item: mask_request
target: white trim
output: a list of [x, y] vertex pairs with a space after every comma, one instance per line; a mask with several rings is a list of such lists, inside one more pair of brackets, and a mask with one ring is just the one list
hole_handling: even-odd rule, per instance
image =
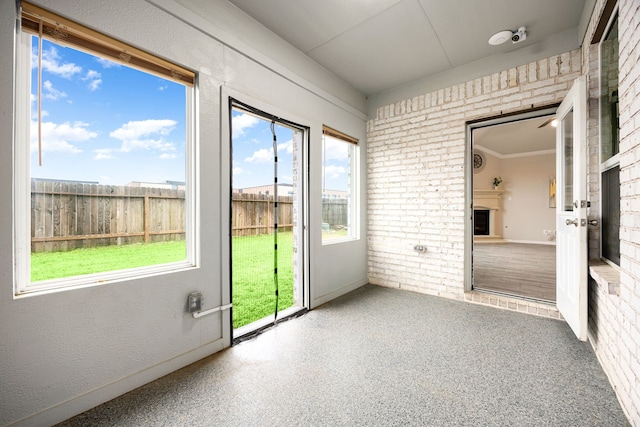
[[[302, 239], [296, 259], [300, 268], [300, 288], [297, 292], [302, 292], [301, 305], [295, 308], [311, 308], [310, 259], [309, 206], [309, 193], [308, 172], [309, 168], [308, 157], [312, 125], [310, 121], [266, 102], [245, 94], [223, 84], [220, 88], [220, 184], [221, 188], [220, 213], [220, 226], [221, 232], [220, 251], [222, 258], [230, 261], [222, 264], [220, 280], [222, 304], [230, 304], [232, 299], [231, 290], [231, 257], [230, 248], [231, 244], [230, 213], [232, 159], [231, 146], [231, 111], [230, 98], [256, 109], [298, 125], [306, 129], [295, 128], [303, 133], [302, 142], [298, 148], [298, 158], [300, 170], [298, 174], [300, 196], [297, 201], [299, 215], [298, 220], [299, 238]], [[230, 344], [233, 325], [231, 315], [225, 315], [223, 319], [223, 336]], [[294, 294], [294, 304], [298, 300]], [[237, 329], [234, 334], [239, 337]], [[264, 116], [257, 116], [264, 120]]]
[[[360, 220], [360, 197], [359, 197], [361, 185], [360, 180], [360, 145], [352, 143], [328, 134], [322, 133], [323, 152], [325, 144], [325, 138], [330, 138], [346, 145], [348, 152], [349, 182], [349, 186], [347, 202], [347, 222], [347, 228], [348, 232], [347, 236], [336, 238], [329, 238], [325, 239], [323, 234], [321, 239], [323, 246], [337, 243], [341, 243], [360, 240], [360, 231], [361, 227]], [[324, 183], [324, 164], [327, 160], [323, 157], [323, 164], [322, 171]]]
[[511, 243], [530, 244], [543, 245], [552, 246], [556, 246], [556, 245], [555, 241], [538, 241], [524, 240], [520, 240], [504, 239], [507, 243]]
[[[620, 151], [606, 160], [602, 161], [602, 92], [602, 44], [611, 29], [611, 27], [617, 18], [619, 23], [619, 4], [616, 4], [610, 16], [606, 27], [598, 44], [598, 95], [597, 99], [598, 109], [598, 159], [599, 163], [598, 182], [599, 185], [598, 194], [600, 202], [598, 208], [599, 222], [598, 245], [598, 255], [601, 260], [613, 266], [619, 267], [612, 261], [604, 257], [603, 252], [602, 220], [603, 216], [603, 201], [602, 174], [607, 171], [617, 166], [620, 167]], [[618, 87], [620, 84], [618, 73]]]
[[480, 145], [475, 145], [475, 148], [481, 150], [486, 153], [490, 154], [495, 157], [502, 159], [514, 158], [535, 156], [542, 155], [555, 154], [557, 150], [553, 149], [543, 150], [510, 154], [504, 155], [487, 148]]
[[13, 144], [14, 148], [13, 168], [14, 172], [13, 197], [13, 203], [14, 219], [13, 223], [14, 275], [14, 296], [26, 290], [26, 286], [30, 281], [30, 241], [25, 239], [24, 236], [30, 236], [30, 220], [31, 216], [30, 197], [25, 196], [30, 193], [30, 163], [29, 159], [30, 149], [30, 105], [31, 83], [31, 36], [17, 27], [16, 42], [15, 88], [14, 96], [15, 108]]
[[[200, 236], [196, 231], [200, 228], [199, 209], [199, 145], [196, 140], [198, 134], [196, 129], [197, 99], [196, 93], [197, 84], [192, 87], [185, 85], [185, 131], [185, 233], [187, 246], [186, 257], [183, 261], [69, 277], [58, 278], [50, 280], [31, 282], [31, 196], [30, 141], [31, 47], [32, 34], [17, 28], [16, 41], [16, 83], [14, 96], [15, 102], [15, 128], [13, 144], [14, 150], [13, 168], [14, 172], [13, 198], [14, 214], [14, 298], [40, 295], [141, 278], [198, 268], [200, 264]], [[89, 52], [94, 57], [100, 56]]]
[[474, 193], [473, 186], [473, 172], [472, 155], [473, 149], [477, 149], [479, 146], [473, 144], [472, 137], [473, 130], [478, 128], [520, 121], [533, 118], [554, 115], [557, 109], [556, 107], [551, 107], [540, 110], [530, 111], [514, 115], [503, 116], [466, 125], [465, 152], [465, 217], [464, 262], [465, 267], [464, 278], [464, 292], [471, 292], [473, 289], [473, 273], [472, 252], [474, 241], [473, 208], [472, 210]]

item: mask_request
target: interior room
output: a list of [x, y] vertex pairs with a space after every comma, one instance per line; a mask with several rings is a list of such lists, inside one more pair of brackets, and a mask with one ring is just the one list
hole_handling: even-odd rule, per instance
[[538, 0], [437, 2], [426, 0], [379, 0], [363, 2], [320, 2], [309, 0], [132, 0], [125, 2], [42, 0], [2, 0], [0, 8], [0, 196], [0, 412], [0, 426], [74, 425], [513, 424], [640, 426], [640, 207], [640, 105], [637, 101], [640, 4], [635, 0]]
[[474, 163], [473, 185], [474, 197], [474, 213], [473, 288], [477, 289], [555, 303], [556, 258], [555, 247], [555, 143], [555, 115], [544, 115], [536, 118], [518, 120], [511, 117], [508, 122], [475, 128], [472, 132]]

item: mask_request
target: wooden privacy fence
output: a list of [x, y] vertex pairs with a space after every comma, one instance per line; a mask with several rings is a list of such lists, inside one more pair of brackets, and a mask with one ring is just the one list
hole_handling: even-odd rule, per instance
[[[274, 199], [273, 195], [238, 193], [233, 193], [232, 202], [232, 233], [233, 237], [244, 236], [252, 236], [273, 233]], [[331, 230], [347, 227], [348, 209], [348, 201], [344, 199], [323, 199], [322, 205], [323, 213], [323, 223], [327, 224]], [[287, 196], [278, 196], [278, 231], [291, 231], [293, 227], [293, 197]]]
[[[274, 229], [274, 199], [273, 195], [268, 196], [263, 194], [233, 193], [232, 198], [232, 234], [234, 237], [243, 236], [252, 236], [272, 233]], [[278, 231], [291, 231], [293, 228], [293, 197], [287, 196], [278, 196]]]
[[[59, 251], [100, 246], [178, 240], [185, 239], [185, 193], [183, 189], [150, 187], [100, 185], [93, 183], [42, 180], [31, 179], [31, 252]], [[253, 236], [273, 232], [274, 197], [258, 194], [232, 193], [232, 236]], [[348, 207], [346, 199], [324, 199], [322, 205], [322, 222], [332, 229], [346, 227]], [[290, 232], [293, 228], [293, 197], [281, 195], [278, 199], [278, 230]]]
[[323, 199], [322, 207], [323, 209], [322, 215], [323, 227], [328, 227], [330, 229], [336, 229], [345, 228], [348, 223], [348, 199]]
[[185, 190], [167, 188], [105, 185], [75, 182], [53, 181], [32, 179], [31, 184], [31, 252], [57, 251], [100, 246], [185, 239]]

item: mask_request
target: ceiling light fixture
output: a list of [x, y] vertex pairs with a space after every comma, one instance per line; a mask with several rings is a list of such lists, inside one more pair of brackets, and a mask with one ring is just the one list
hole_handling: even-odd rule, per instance
[[489, 44], [494, 45], [499, 45], [505, 42], [510, 39], [511, 39], [512, 35], [512, 31], [508, 30], [504, 30], [506, 31], [501, 31], [493, 35], [488, 41]]
[[502, 44], [511, 38], [512, 43], [518, 43], [522, 41], [526, 40], [526, 29], [524, 26], [515, 31], [507, 30], [501, 31], [493, 35], [488, 41], [489, 44], [494, 45], [498, 45]]

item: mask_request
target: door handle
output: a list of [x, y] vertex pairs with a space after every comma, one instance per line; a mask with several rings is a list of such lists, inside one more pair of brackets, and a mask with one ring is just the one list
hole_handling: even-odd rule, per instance
[[589, 225], [593, 226], [597, 226], [598, 224], [598, 220], [594, 219], [593, 220], [589, 220], [588, 223]]
[[576, 217], [574, 220], [568, 219], [566, 219], [566, 225], [575, 225], [577, 228], [578, 224], [578, 220]]

